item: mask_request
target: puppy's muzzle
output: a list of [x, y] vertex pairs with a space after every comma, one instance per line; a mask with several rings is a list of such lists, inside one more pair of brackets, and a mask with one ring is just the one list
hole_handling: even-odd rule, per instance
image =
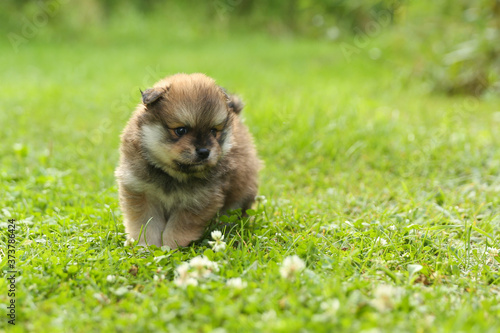
[[197, 156], [200, 160], [206, 160], [210, 155], [210, 150], [206, 148], [196, 148], [196, 152]]

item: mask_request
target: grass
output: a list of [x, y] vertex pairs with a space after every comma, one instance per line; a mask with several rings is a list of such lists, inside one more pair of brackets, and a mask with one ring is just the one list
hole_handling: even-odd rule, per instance
[[[5, 313], [0, 322], [0, 330], [19, 332], [135, 332], [156, 331], [179, 332], [498, 332], [500, 328], [499, 256], [494, 253], [500, 246], [500, 184], [499, 99], [448, 98], [429, 94], [426, 84], [406, 75], [417, 56], [401, 59], [405, 45], [395, 45], [383, 35], [370, 39], [371, 46], [380, 48], [383, 56], [373, 61], [365, 50], [346, 59], [336, 43], [245, 34], [220, 33], [210, 39], [200, 31], [161, 37], [161, 20], [126, 33], [111, 25], [107, 34], [97, 31], [73, 41], [43, 31], [15, 53], [4, 40], [0, 60], [3, 65], [0, 122], [0, 173], [1, 269], [7, 275], [7, 220], [16, 219], [16, 267], [19, 272], [16, 282], [16, 326], [8, 325]], [[119, 134], [144, 89], [170, 73], [199, 71], [214, 77], [223, 86], [241, 95], [247, 104], [243, 115], [254, 136], [265, 167], [261, 172], [260, 201], [248, 219], [222, 218], [236, 224], [232, 229], [214, 223], [201, 242], [175, 251], [153, 248], [148, 251], [124, 245], [125, 237], [113, 173], [118, 157]], [[174, 283], [176, 267], [202, 254], [218, 265], [219, 270], [199, 281], [198, 286], [179, 287]], [[283, 278], [279, 271], [286, 256], [299, 255], [306, 267], [292, 279]], [[213, 252], [209, 243], [211, 229], [223, 230], [228, 247], [222, 252]], [[7, 280], [0, 279], [0, 303], [9, 303]], [[242, 289], [227, 286], [227, 280], [240, 277], [246, 286]]]

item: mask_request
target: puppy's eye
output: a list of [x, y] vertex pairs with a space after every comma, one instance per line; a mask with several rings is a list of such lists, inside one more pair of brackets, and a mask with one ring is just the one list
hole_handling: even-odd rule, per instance
[[188, 131], [186, 127], [179, 127], [174, 129], [174, 133], [179, 137], [183, 136], [183, 135], [187, 134]]
[[212, 130], [211, 128], [211, 133], [215, 138], [217, 135], [217, 131], [218, 133], [217, 129], [213, 128]]

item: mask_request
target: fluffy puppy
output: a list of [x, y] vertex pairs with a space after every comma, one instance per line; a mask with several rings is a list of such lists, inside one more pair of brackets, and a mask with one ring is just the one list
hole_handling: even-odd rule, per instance
[[142, 103], [136, 109], [121, 135], [120, 161], [115, 173], [119, 187], [120, 204], [124, 217], [124, 224], [129, 238], [139, 240], [139, 244], [167, 245], [171, 248], [186, 246], [191, 242], [200, 238], [209, 221], [220, 211], [241, 208], [243, 212], [250, 208], [257, 193], [258, 184], [257, 175], [260, 163], [250, 133], [239, 117], [243, 105], [235, 95], [230, 96], [210, 78], [202, 74], [176, 74], [160, 81], [142, 93]]

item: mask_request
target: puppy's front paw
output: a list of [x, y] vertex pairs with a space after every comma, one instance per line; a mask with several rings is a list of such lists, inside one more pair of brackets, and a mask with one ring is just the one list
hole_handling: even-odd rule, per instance
[[192, 240], [181, 239], [178, 237], [173, 237], [173, 236], [169, 234], [165, 235], [164, 233], [163, 238], [163, 245], [165, 245], [172, 249], [175, 249], [179, 247], [184, 247], [188, 246], [191, 242]]
[[163, 245], [167, 245], [172, 249], [179, 247], [184, 247], [188, 246], [192, 242], [198, 240], [202, 235], [205, 226], [201, 225], [185, 223], [178, 221], [169, 221], [163, 233], [162, 237]]

